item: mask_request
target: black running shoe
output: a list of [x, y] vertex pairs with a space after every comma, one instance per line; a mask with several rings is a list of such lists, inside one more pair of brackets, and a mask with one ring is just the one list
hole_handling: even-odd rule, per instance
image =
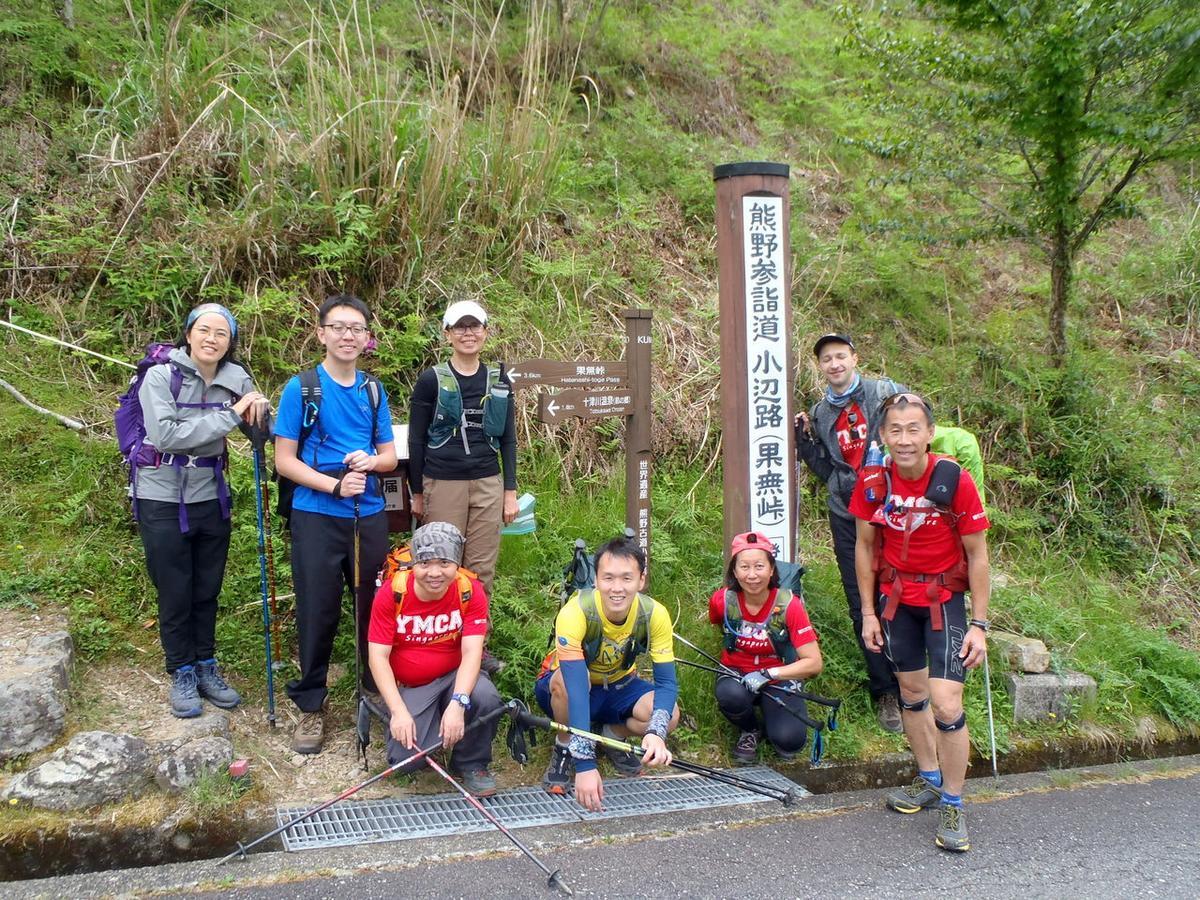
[[543, 787], [546, 792], [557, 795], [566, 795], [569, 790], [574, 769], [574, 763], [567, 747], [555, 741], [552, 746], [550, 762], [543, 778]]

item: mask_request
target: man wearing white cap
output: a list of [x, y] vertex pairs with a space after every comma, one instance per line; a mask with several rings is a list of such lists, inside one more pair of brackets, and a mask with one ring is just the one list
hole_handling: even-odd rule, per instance
[[424, 521], [452, 522], [466, 538], [461, 565], [475, 573], [491, 595], [502, 526], [517, 515], [516, 442], [511, 385], [502, 367], [483, 366], [480, 357], [488, 335], [488, 313], [474, 300], [458, 300], [449, 304], [443, 316], [444, 335], [452, 350], [451, 360], [428, 369], [418, 378], [412, 396], [409, 426], [409, 474], [413, 513]]

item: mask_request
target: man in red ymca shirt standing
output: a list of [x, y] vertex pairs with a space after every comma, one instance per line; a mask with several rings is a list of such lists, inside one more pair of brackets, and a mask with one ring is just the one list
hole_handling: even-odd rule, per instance
[[368, 639], [369, 665], [389, 715], [388, 759], [391, 765], [440, 740], [451, 754], [449, 768], [475, 796], [490, 796], [496, 792], [495, 780], [488, 770], [499, 719], [469, 731], [466, 726], [471, 719], [488, 714], [502, 705], [498, 692], [480, 668], [488, 619], [488, 599], [480, 582], [459, 569], [465, 539], [458, 528], [448, 522], [430, 522], [414, 531], [411, 543], [413, 567], [401, 570], [379, 588], [373, 603]]
[[[880, 406], [880, 433], [892, 460], [879, 470], [861, 473], [848, 506], [857, 520], [856, 569], [862, 603], [862, 638], [869, 651], [885, 654], [897, 674], [904, 730], [920, 771], [913, 784], [893, 790], [886, 798], [887, 807], [904, 814], [938, 805], [940, 814], [934, 843], [947, 850], [966, 851], [970, 846], [961, 802], [970, 749], [962, 696], [966, 671], [980, 664], [986, 651], [989, 563], [985, 533], [989, 524], [972, 477], [956, 463], [928, 452], [934, 432], [933, 413], [927, 402], [913, 393], [896, 393]], [[971, 617], [968, 622], [964, 595], [967, 589], [971, 595]]]

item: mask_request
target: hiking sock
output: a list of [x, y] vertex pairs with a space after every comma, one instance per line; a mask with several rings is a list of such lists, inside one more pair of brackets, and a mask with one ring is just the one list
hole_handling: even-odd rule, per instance
[[936, 788], [941, 788], [942, 784], [942, 774], [939, 769], [930, 771], [918, 770], [918, 774], [923, 778], [931, 785]]
[[942, 805], [949, 806], [954, 806], [961, 809], [963, 805], [962, 795], [954, 795], [944, 792], [942, 794]]
[[604, 724], [601, 729], [601, 734], [605, 737], [622, 742], [626, 739], [617, 734], [612, 727], [611, 724]]

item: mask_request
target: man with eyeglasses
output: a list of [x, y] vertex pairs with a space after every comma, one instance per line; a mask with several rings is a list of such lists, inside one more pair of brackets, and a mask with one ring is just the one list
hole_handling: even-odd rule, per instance
[[[478, 302], [463, 299], [450, 303], [443, 316], [443, 334], [452, 351], [449, 360], [422, 372], [413, 388], [409, 423], [409, 477], [414, 515], [427, 522], [439, 521], [454, 524], [465, 537], [462, 566], [475, 574], [491, 597], [502, 526], [517, 515], [516, 433], [510, 383], [502, 367], [486, 366], [480, 360], [488, 335], [488, 315]], [[490, 657], [485, 658], [485, 671], [496, 664]]]
[[366, 690], [375, 690], [366, 662], [366, 634], [374, 591], [374, 576], [390, 549], [384, 499], [370, 474], [395, 469], [397, 459], [386, 393], [376, 379], [356, 367], [369, 338], [369, 309], [361, 299], [348, 293], [331, 297], [319, 308], [317, 337], [326, 350], [322, 363], [315, 368], [320, 398], [305, 395], [300, 374], [292, 378], [283, 389], [276, 426], [275, 459], [278, 473], [296, 483], [291, 516], [293, 574], [301, 677], [287, 683], [287, 692], [302, 714], [293, 734], [293, 751], [304, 754], [319, 753], [323, 745], [328, 668], [346, 586], [356, 586], [357, 644]]
[[796, 416], [797, 455], [828, 488], [828, 514], [835, 555], [854, 630], [867, 671], [869, 691], [877, 707], [878, 722], [883, 729], [896, 734], [903, 730], [896, 679], [883, 655], [869, 652], [862, 640], [861, 600], [855, 573], [856, 524], [847, 506], [870, 444], [879, 440], [877, 417], [879, 406], [886, 397], [906, 389], [892, 380], [865, 378], [858, 371], [859, 358], [852, 340], [844, 334], [830, 333], [817, 339], [813, 351], [817, 366], [826, 383], [824, 396], [807, 412]]

